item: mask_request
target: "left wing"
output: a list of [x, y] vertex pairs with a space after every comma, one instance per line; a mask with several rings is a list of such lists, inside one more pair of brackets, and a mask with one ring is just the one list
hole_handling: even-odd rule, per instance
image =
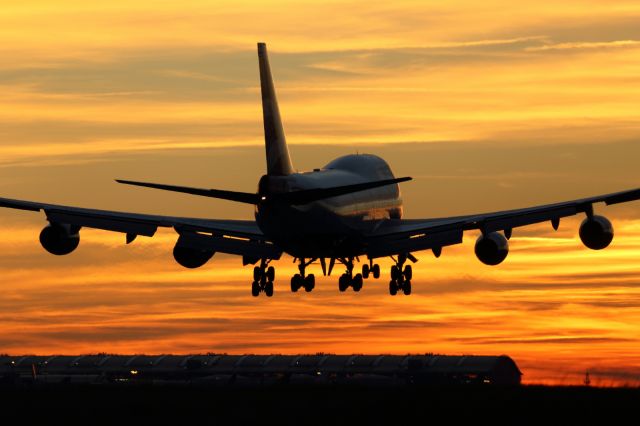
[[407, 253], [414, 251], [432, 249], [437, 256], [442, 247], [462, 243], [463, 231], [476, 229], [480, 230], [485, 234], [498, 231], [504, 231], [506, 237], [510, 238], [513, 228], [549, 221], [556, 230], [561, 218], [583, 213], [593, 217], [593, 203], [603, 202], [608, 205], [632, 201], [640, 199], [640, 188], [626, 191], [576, 200], [521, 209], [447, 218], [425, 219], [390, 219], [379, 222], [366, 234], [367, 252], [371, 258]]
[[267, 240], [254, 221], [232, 220], [215, 220], [151, 215], [81, 208], [19, 200], [0, 198], [0, 207], [34, 211], [44, 211], [49, 222], [78, 229], [85, 227], [125, 233], [127, 243], [131, 242], [139, 235], [150, 237], [154, 235], [158, 227], [173, 227], [180, 235], [180, 242], [190, 247], [243, 256], [249, 263], [256, 258], [278, 259], [283, 251]]

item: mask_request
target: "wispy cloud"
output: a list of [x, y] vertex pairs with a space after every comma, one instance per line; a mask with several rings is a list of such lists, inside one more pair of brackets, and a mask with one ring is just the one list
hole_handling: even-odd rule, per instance
[[556, 50], [577, 50], [592, 49], [615, 48], [636, 48], [640, 46], [640, 41], [634, 40], [615, 40], [617, 41], [595, 42], [570, 42], [564, 43], [548, 44], [541, 46], [536, 46], [526, 47], [524, 50], [534, 52]]
[[[252, 218], [252, 210], [226, 202], [119, 187], [112, 178], [120, 177], [251, 191], [265, 168], [255, 41], [267, 41], [285, 127], [296, 167], [303, 170], [321, 166], [332, 158], [352, 152], [373, 152], [388, 160], [396, 174], [417, 177], [402, 188], [407, 217], [435, 217], [523, 207], [637, 187], [640, 126], [638, 78], [640, 8], [637, 2], [520, 2], [511, 6], [498, 2], [467, 3], [362, 1], [308, 3], [218, 1], [215, 7], [198, 0], [177, 3], [143, 0], [135, 3], [52, 1], [7, 3], [0, 18], [0, 195], [80, 206], [186, 216]], [[438, 261], [429, 253], [418, 253], [412, 297], [389, 297], [385, 280], [369, 282], [361, 293], [339, 294], [334, 277], [321, 279], [312, 294], [290, 294], [286, 282], [296, 269], [286, 258], [279, 263], [275, 298], [249, 296], [250, 268], [241, 268], [238, 258], [216, 255], [206, 268], [185, 272], [170, 257], [176, 233], [162, 229], [154, 239], [141, 238], [126, 247], [123, 236], [83, 229], [80, 249], [69, 257], [55, 258], [43, 252], [36, 239], [45, 217], [31, 212], [2, 212], [0, 269], [4, 282], [0, 304], [0, 347], [10, 353], [145, 352], [384, 352], [509, 353], [519, 362], [528, 383], [580, 383], [588, 369], [604, 383], [634, 383], [635, 366], [639, 365], [640, 277], [637, 266], [640, 231], [636, 204], [596, 208], [614, 219], [617, 237], [609, 250], [593, 254], [582, 247], [576, 234], [581, 217], [564, 220], [556, 234], [548, 224], [515, 230], [509, 259], [497, 269], [485, 267], [474, 258], [471, 232], [461, 246], [446, 248]]]

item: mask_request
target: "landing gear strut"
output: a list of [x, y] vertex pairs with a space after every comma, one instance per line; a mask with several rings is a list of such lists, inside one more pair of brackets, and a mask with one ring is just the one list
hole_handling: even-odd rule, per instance
[[305, 268], [317, 259], [312, 259], [308, 261], [305, 260], [305, 258], [299, 258], [300, 265], [298, 266], [299, 274], [295, 274], [291, 279], [291, 292], [297, 292], [300, 288], [304, 288], [306, 292], [310, 292], [314, 289], [315, 285], [315, 278], [314, 274], [305, 275]]
[[262, 259], [259, 266], [254, 266], [252, 289], [252, 296], [256, 297], [259, 296], [260, 292], [264, 292], [267, 297], [272, 297], [274, 290], [273, 282], [275, 278], [275, 268], [272, 266], [268, 266], [270, 260]]
[[403, 266], [407, 259], [407, 255], [399, 255], [397, 259], [393, 260], [397, 263], [391, 267], [391, 280], [389, 284], [389, 291], [390, 295], [395, 296], [400, 290], [406, 295], [410, 295], [412, 290], [411, 285], [412, 273], [412, 269], [411, 265]]
[[352, 287], [355, 292], [359, 292], [362, 288], [363, 284], [363, 275], [359, 273], [354, 276], [353, 273], [354, 264], [353, 263], [353, 257], [347, 258], [342, 258], [338, 260], [345, 265], [347, 269], [345, 273], [339, 277], [339, 288], [340, 292], [344, 292], [348, 287]]

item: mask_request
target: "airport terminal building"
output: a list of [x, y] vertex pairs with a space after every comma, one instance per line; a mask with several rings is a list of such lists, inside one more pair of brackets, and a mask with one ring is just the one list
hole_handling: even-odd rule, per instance
[[514, 361], [507, 356], [383, 355], [232, 355], [218, 354], [196, 355], [117, 355], [99, 354], [76, 356], [0, 356], [0, 382], [7, 384], [124, 384], [176, 384], [214, 387], [223, 386], [312, 385], [346, 385], [387, 386], [416, 384], [421, 385], [519, 385], [522, 374]]

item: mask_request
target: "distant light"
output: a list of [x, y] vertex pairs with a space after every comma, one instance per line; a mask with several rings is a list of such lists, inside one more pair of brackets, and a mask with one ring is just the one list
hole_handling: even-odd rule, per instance
[[136, 370], [131, 370], [130, 373], [132, 375], [137, 375], [138, 373], [138, 371]]
[[267, 197], [266, 196], [262, 196], [261, 199], [263, 201], [265, 201]]

